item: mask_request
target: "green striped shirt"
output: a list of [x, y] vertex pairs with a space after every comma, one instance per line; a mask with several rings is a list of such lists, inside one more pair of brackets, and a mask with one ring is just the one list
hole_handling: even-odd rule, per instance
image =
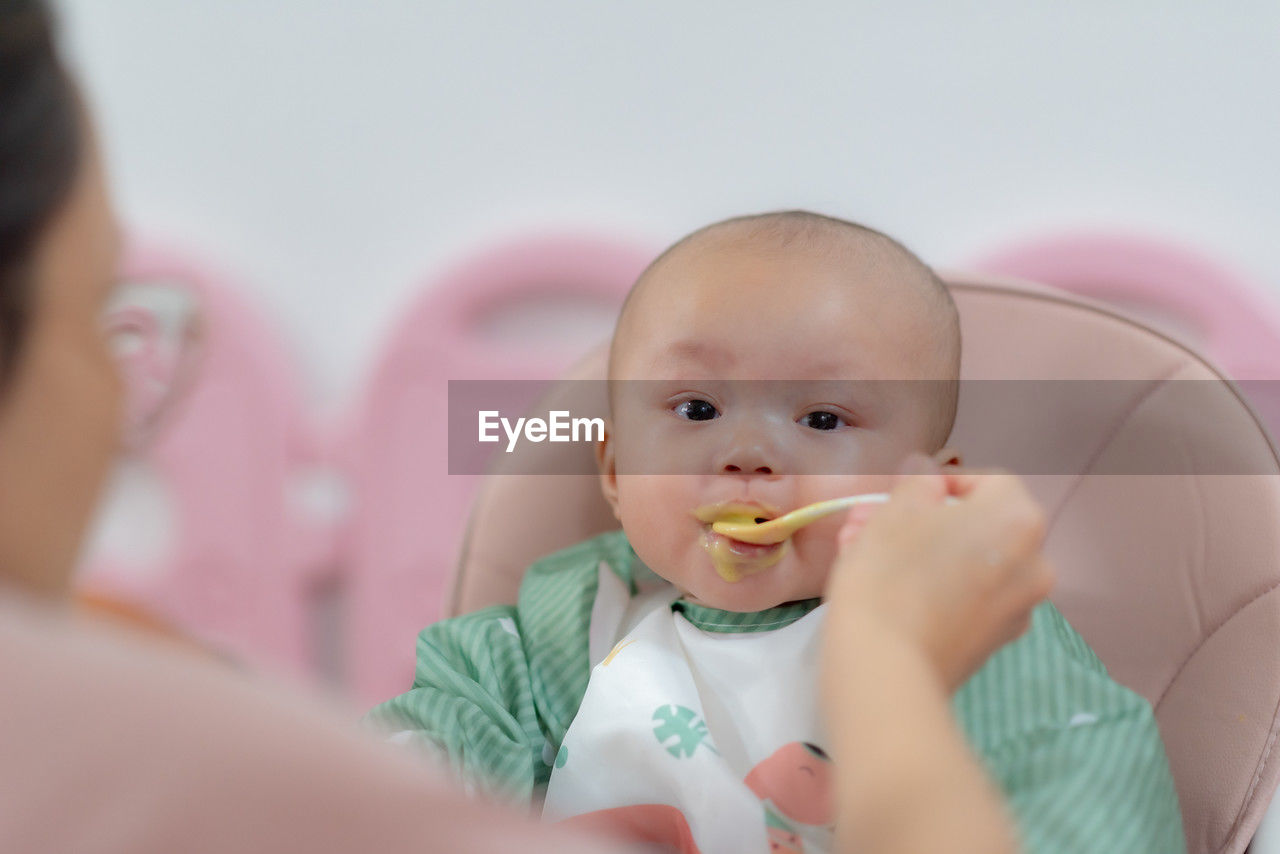
[[[1180, 814], [1167, 760], [1149, 702], [1111, 679], [1089, 647], [1049, 602], [1036, 607], [1028, 633], [996, 652], [956, 693], [951, 704], [965, 735], [1004, 792], [1028, 852], [1109, 852], [1176, 854], [1185, 850]], [[536, 562], [527, 572], [515, 606], [496, 606], [429, 626], [419, 636], [413, 689], [373, 709], [368, 718], [380, 727], [407, 732], [447, 758], [452, 771], [471, 788], [527, 804], [544, 791], [561, 743], [585, 693], [590, 674], [589, 627], [602, 562], [636, 595], [640, 585], [654, 579], [619, 531], [598, 536]], [[672, 607], [698, 628], [712, 632], [769, 631], [792, 623], [819, 604], [812, 600], [749, 614], [722, 611], [678, 600]]]

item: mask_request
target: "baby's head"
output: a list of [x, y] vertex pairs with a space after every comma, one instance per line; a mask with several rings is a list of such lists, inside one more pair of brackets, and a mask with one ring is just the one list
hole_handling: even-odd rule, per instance
[[944, 447], [955, 416], [960, 346], [957, 312], [945, 287], [929, 268], [896, 241], [862, 226], [800, 210], [731, 219], [700, 230], [677, 242], [646, 269], [627, 298], [615, 331], [609, 366], [611, 414], [608, 433], [598, 450], [603, 490], [641, 560], [696, 601], [727, 610], [754, 611], [821, 594], [834, 556], [838, 514], [802, 529], [786, 543], [768, 548], [725, 543], [743, 577], [731, 582], [716, 571], [707, 546], [717, 543], [707, 518], [735, 512], [770, 518], [825, 498], [888, 490], [900, 461], [914, 451], [950, 457]]

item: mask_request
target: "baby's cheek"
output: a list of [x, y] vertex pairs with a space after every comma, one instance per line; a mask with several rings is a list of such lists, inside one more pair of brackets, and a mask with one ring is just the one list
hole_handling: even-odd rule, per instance
[[668, 475], [639, 474], [618, 476], [619, 513], [625, 526], [648, 534], [672, 527], [675, 522], [692, 520], [691, 509], [681, 509], [690, 504], [679, 487], [680, 478]]
[[690, 512], [681, 510], [697, 503], [683, 494], [676, 476], [634, 475], [619, 477], [618, 505], [621, 522], [630, 543], [640, 559], [653, 570], [669, 580], [688, 560], [690, 549], [700, 546], [698, 539], [701, 528]]
[[802, 561], [802, 567], [806, 575], [812, 578], [819, 589], [823, 587], [838, 551], [838, 534], [844, 520], [844, 514], [837, 514], [812, 525], [797, 535], [793, 542], [796, 546], [797, 557]]

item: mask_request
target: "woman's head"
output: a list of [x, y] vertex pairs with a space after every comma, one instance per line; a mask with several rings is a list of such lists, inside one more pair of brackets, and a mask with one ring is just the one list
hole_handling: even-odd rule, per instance
[[56, 591], [64, 588], [118, 440], [120, 381], [101, 329], [100, 315], [114, 277], [119, 243], [91, 126], [77, 92], [56, 54], [49, 11], [39, 0], [0, 0], [0, 578], [17, 579], [40, 590]]
[[71, 191], [81, 146], [78, 110], [72, 86], [54, 50], [51, 22], [43, 4], [29, 0], [0, 0], [0, 173], [3, 191], [0, 195], [0, 377], [8, 377], [25, 331], [31, 300], [31, 263], [39, 236]]

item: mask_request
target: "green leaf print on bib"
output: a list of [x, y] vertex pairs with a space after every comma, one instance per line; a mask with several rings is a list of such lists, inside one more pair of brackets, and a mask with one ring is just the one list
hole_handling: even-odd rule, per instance
[[708, 737], [708, 728], [706, 722], [697, 716], [694, 710], [683, 706], [673, 705], [664, 705], [655, 710], [652, 720], [657, 724], [654, 728], [654, 734], [658, 741], [674, 758], [685, 758], [693, 756], [699, 746], [705, 744], [708, 750], [718, 753], [710, 743], [705, 742]]

